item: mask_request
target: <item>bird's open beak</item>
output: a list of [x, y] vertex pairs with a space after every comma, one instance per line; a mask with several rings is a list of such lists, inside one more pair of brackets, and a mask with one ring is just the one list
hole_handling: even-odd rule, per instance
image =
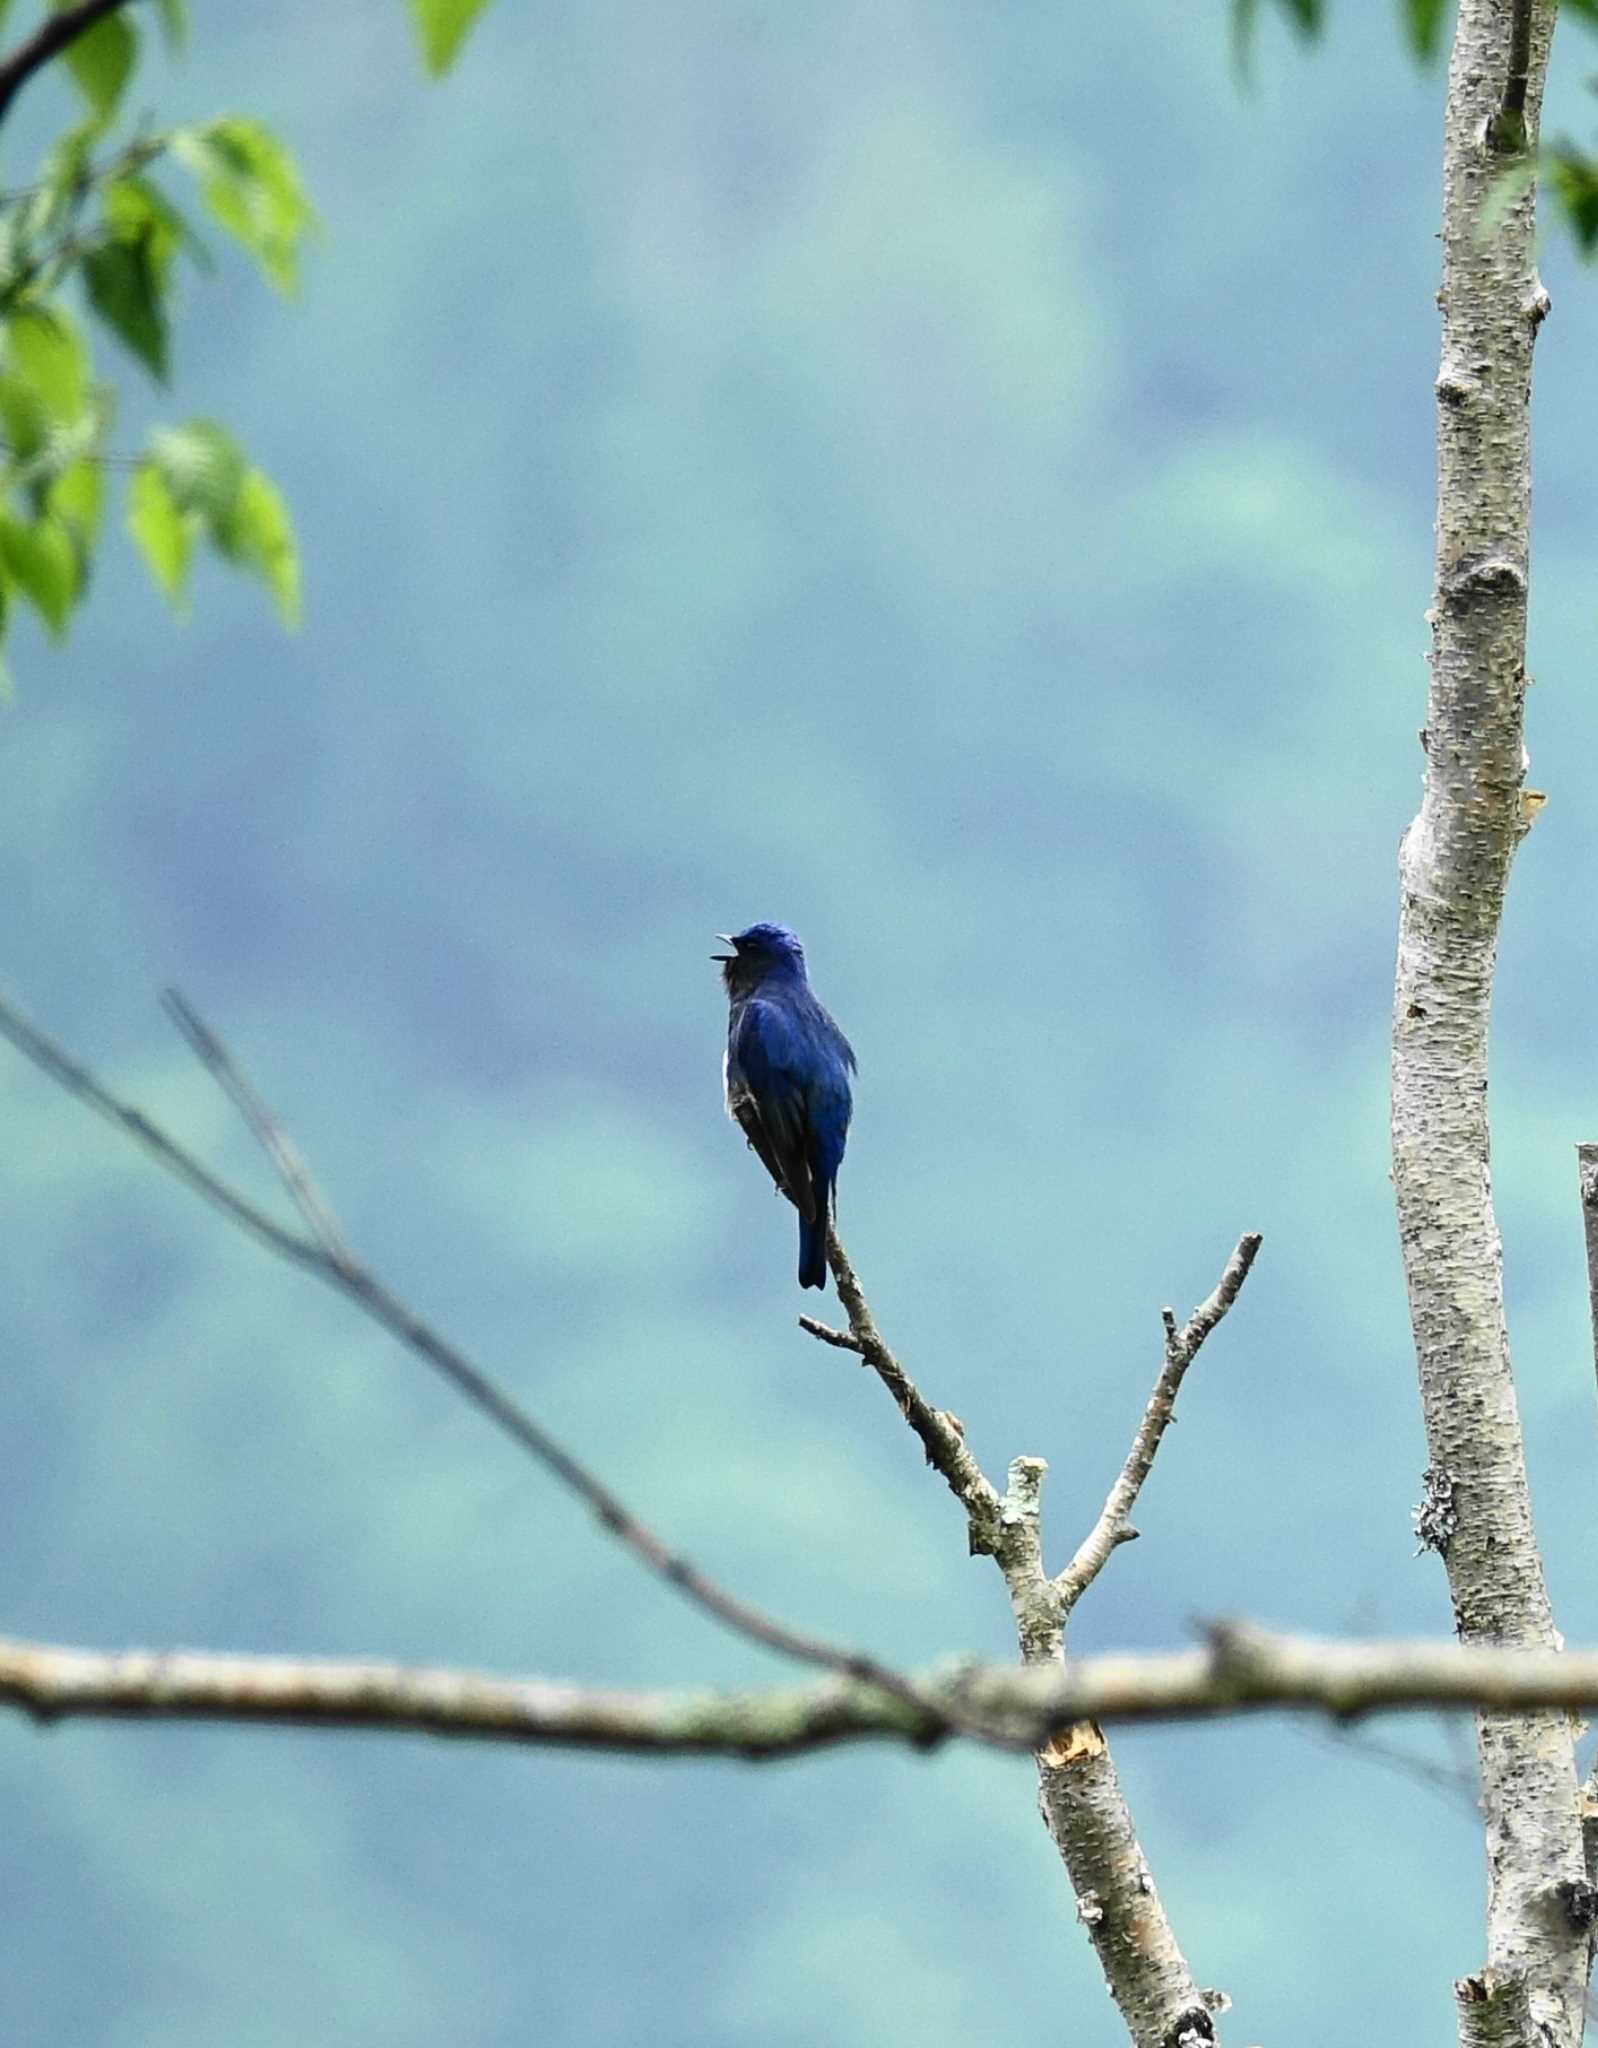
[[731, 935], [723, 934], [716, 934], [717, 939], [722, 943], [734, 949], [732, 953], [722, 954], [717, 954], [710, 956], [712, 960], [725, 963], [733, 960], [736, 956], [736, 941]]

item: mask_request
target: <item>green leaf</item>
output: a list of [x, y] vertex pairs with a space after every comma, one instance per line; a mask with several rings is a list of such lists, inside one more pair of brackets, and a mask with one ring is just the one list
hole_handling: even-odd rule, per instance
[[1598, 162], [1568, 144], [1560, 144], [1546, 156], [1543, 167], [1546, 184], [1565, 219], [1582, 254], [1590, 258], [1598, 248]]
[[31, 523], [0, 512], [0, 558], [11, 581], [34, 606], [54, 638], [61, 638], [81, 587], [80, 555], [65, 527], [49, 519]]
[[1324, 26], [1324, 0], [1277, 0], [1278, 5], [1302, 36], [1310, 40], [1319, 35]]
[[38, 183], [24, 215], [24, 231], [29, 238], [42, 238], [58, 225], [82, 197], [91, 175], [91, 149], [101, 125], [92, 117], [66, 130], [51, 147], [42, 161]]
[[169, 51], [175, 54], [181, 53], [186, 46], [188, 33], [187, 10], [184, 0], [156, 0], [156, 11], [160, 20], [164, 40]]
[[129, 493], [129, 525], [156, 579], [168, 596], [177, 599], [184, 590], [194, 542], [203, 533], [223, 558], [258, 575], [266, 585], [284, 622], [294, 626], [301, 616], [299, 557], [292, 523], [282, 497], [264, 473], [247, 463], [235, 439], [215, 421], [197, 420], [152, 432]]
[[1448, 0], [1403, 0], [1404, 21], [1413, 55], [1422, 62], [1432, 60], [1440, 46], [1442, 31], [1448, 12]]
[[26, 491], [36, 519], [50, 510], [50, 494], [57, 481], [69, 470], [82, 463], [98, 463], [101, 459], [101, 445], [111, 417], [111, 395], [105, 387], [96, 386], [90, 391], [85, 409], [76, 419], [55, 424], [47, 423], [37, 445], [11, 465], [9, 483]]
[[[64, 53], [66, 65], [101, 129], [112, 119], [135, 64], [137, 53], [137, 34], [125, 15], [118, 13], [105, 16], [70, 43]], [[66, 1], [57, 0], [57, 12]]]
[[130, 482], [127, 501], [127, 525], [158, 588], [174, 607], [183, 611], [190, 559], [199, 522], [197, 515], [180, 510], [162, 474], [152, 461], [139, 464]]
[[49, 436], [50, 419], [42, 401], [32, 385], [10, 371], [0, 372], [0, 430], [4, 436], [6, 456], [14, 462], [24, 465], [40, 454]]
[[443, 75], [452, 65], [468, 32], [485, 5], [487, 0], [411, 0], [411, 12], [426, 68], [435, 77]]
[[34, 258], [26, 230], [25, 209], [0, 211], [0, 318], [8, 313], [31, 282], [34, 272]]
[[46, 508], [77, 541], [83, 558], [83, 570], [86, 577], [88, 559], [98, 539], [103, 511], [104, 483], [103, 466], [97, 461], [81, 459], [70, 464], [50, 483], [45, 496]]
[[256, 260], [269, 282], [280, 291], [291, 292], [297, 287], [299, 249], [316, 220], [293, 157], [276, 137], [259, 122], [230, 116], [201, 127], [175, 130], [171, 138], [171, 151], [196, 177], [212, 217]]
[[[1244, 79], [1250, 75], [1258, 26], [1261, 0], [1232, 0], [1232, 41], [1234, 65]], [[1326, 0], [1275, 0], [1275, 4], [1305, 41], [1313, 41], [1319, 36], [1324, 26]]]
[[129, 241], [148, 240], [151, 263], [164, 291], [172, 263], [180, 249], [201, 271], [210, 272], [216, 268], [211, 253], [191, 222], [157, 187], [135, 174], [116, 179], [103, 188], [102, 203], [105, 220], [115, 239]]
[[36, 392], [47, 417], [56, 423], [74, 422], [83, 415], [90, 395], [88, 351], [74, 322], [59, 308], [32, 304], [13, 315], [5, 330], [8, 365]]
[[215, 422], [201, 419], [152, 431], [147, 444], [147, 459], [161, 478], [179, 512], [196, 513], [213, 533], [228, 528], [235, 516], [246, 473], [245, 458], [233, 436]]
[[89, 303], [100, 320], [143, 363], [157, 381], [166, 383], [169, 364], [169, 332], [164, 300], [165, 277], [154, 238], [148, 235], [133, 241], [110, 239], [87, 249], [80, 263]]
[[247, 470], [229, 527], [216, 535], [217, 544], [225, 555], [254, 570], [266, 584], [285, 625], [298, 626], [302, 614], [298, 550], [292, 522], [280, 493], [260, 469]]

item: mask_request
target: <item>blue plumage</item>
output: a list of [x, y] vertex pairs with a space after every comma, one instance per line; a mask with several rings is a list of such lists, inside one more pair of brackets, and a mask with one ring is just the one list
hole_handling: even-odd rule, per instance
[[732, 953], [719, 955], [730, 1008], [724, 1073], [727, 1108], [781, 1191], [796, 1205], [800, 1220], [799, 1282], [803, 1288], [825, 1286], [827, 1232], [852, 1109], [849, 1075], [857, 1066], [850, 1044], [808, 986], [802, 944], [788, 927], [763, 922], [724, 938]]

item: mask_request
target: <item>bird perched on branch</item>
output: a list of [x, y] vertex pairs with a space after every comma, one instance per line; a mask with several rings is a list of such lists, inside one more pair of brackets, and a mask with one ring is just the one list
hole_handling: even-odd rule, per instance
[[844, 1155], [852, 1105], [849, 1076], [857, 1061], [847, 1040], [808, 986], [803, 947], [793, 931], [779, 924], [758, 923], [735, 935], [718, 935], [732, 952], [717, 955], [730, 1005], [724, 1076], [727, 1109], [783, 1193], [796, 1205], [800, 1219], [799, 1281], [802, 1287], [825, 1287], [828, 1230], [837, 1175]]

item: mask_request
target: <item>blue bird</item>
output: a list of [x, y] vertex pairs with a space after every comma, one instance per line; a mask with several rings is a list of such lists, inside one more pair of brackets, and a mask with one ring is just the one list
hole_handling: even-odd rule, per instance
[[794, 1203], [800, 1217], [799, 1281], [802, 1287], [825, 1287], [828, 1227], [852, 1109], [849, 1075], [857, 1063], [848, 1041], [808, 986], [802, 943], [783, 925], [758, 923], [735, 935], [718, 935], [733, 951], [717, 955], [730, 1005], [724, 1080], [727, 1108], [783, 1194]]

